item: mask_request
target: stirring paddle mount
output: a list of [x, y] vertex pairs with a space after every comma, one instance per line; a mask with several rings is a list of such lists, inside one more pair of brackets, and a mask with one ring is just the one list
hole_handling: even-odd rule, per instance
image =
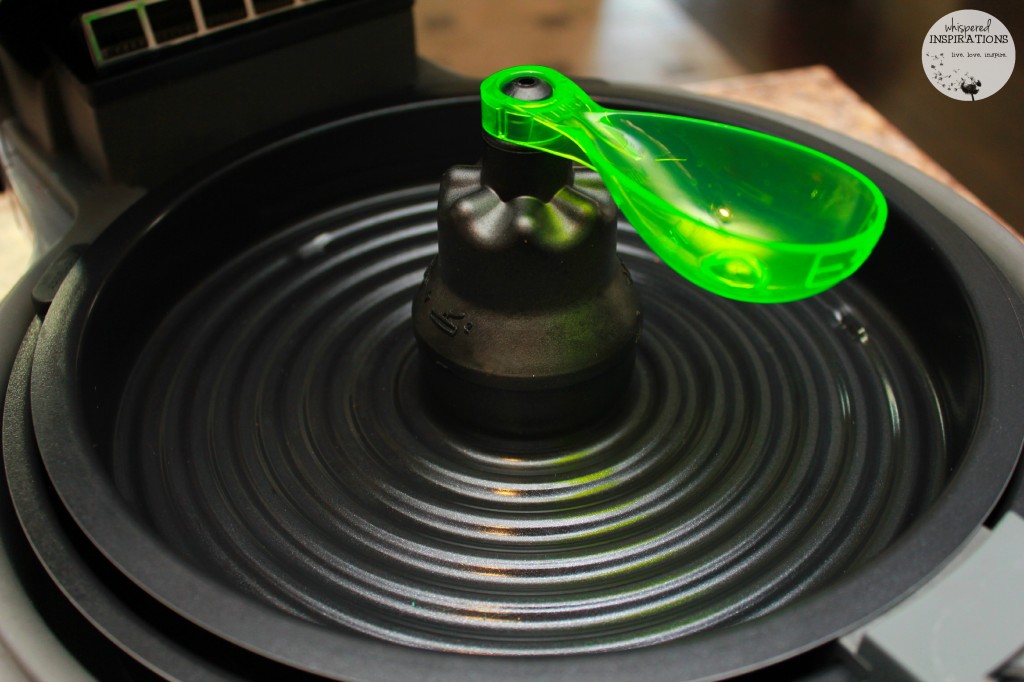
[[500, 140], [566, 157], [598, 172], [620, 209], [654, 252], [681, 275], [705, 289], [728, 298], [757, 303], [788, 302], [823, 292], [852, 274], [868, 257], [884, 229], [887, 212], [885, 200], [877, 187], [859, 171], [820, 152], [780, 138], [729, 125], [673, 115], [608, 109], [595, 103], [575, 83], [553, 69], [539, 66], [520, 66], [496, 72], [481, 84], [483, 128]]

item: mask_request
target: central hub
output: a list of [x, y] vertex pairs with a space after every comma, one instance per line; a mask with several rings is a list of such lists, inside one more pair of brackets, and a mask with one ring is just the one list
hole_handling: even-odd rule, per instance
[[630, 275], [616, 254], [617, 209], [597, 173], [576, 167], [565, 158], [508, 145], [490, 138], [480, 166], [455, 166], [442, 179], [438, 213], [438, 256], [428, 269], [413, 305], [414, 326], [421, 353], [424, 381], [434, 403], [454, 417], [481, 429], [516, 435], [545, 434], [574, 429], [605, 414], [622, 394], [630, 376], [641, 327], [641, 316]]

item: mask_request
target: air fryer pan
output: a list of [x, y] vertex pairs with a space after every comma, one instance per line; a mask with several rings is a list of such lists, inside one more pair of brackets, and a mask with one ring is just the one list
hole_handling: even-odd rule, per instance
[[[620, 250], [641, 290], [646, 326], [635, 378], [616, 412], [583, 430], [546, 439], [504, 440], [445, 422], [420, 390], [407, 306], [433, 249], [433, 201], [440, 172], [479, 155], [478, 103], [471, 97], [398, 106], [300, 132], [155, 192], [124, 215], [80, 258], [45, 317], [30, 369], [32, 418], [46, 471], [70, 518], [119, 574], [199, 630], [295, 668], [351, 679], [585, 674], [676, 679], [757, 666], [814, 646], [879, 611], [934, 571], [987, 516], [1012, 472], [1023, 436], [1013, 386], [1024, 374], [1015, 297], [985, 257], [927, 201], [841, 149], [816, 144], [869, 174], [887, 194], [893, 218], [875, 256], [851, 282], [805, 303], [760, 307], [728, 302], [692, 288], [651, 257], [626, 224], [620, 227]], [[696, 101], [663, 109], [751, 125], [813, 145], [813, 137]], [[154, 657], [151, 642], [130, 652], [145, 662]], [[638, 102], [609, 98], [611, 105], [638, 108]]]

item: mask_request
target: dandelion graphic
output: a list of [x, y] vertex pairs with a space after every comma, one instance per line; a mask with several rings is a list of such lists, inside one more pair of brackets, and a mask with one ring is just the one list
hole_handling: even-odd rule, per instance
[[972, 77], [969, 73], [960, 78], [958, 84], [957, 79], [960, 69], [953, 69], [950, 74], [939, 68], [944, 66], [944, 53], [933, 54], [926, 52], [925, 56], [931, 59], [930, 70], [930, 77], [934, 80], [937, 87], [948, 92], [956, 93], [958, 89], [964, 93], [970, 95], [973, 101], [981, 86], [981, 81]]
[[976, 101], [975, 96], [978, 92], [981, 85], [981, 81], [967, 74], [960, 82], [960, 89], [966, 94], [970, 94], [972, 101]]

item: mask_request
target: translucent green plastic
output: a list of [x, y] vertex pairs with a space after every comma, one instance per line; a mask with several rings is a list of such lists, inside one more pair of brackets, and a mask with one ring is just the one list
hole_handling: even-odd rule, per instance
[[[545, 66], [523, 66], [500, 71], [481, 83], [483, 129], [501, 140], [565, 156], [598, 171], [619, 207], [640, 235], [662, 260], [695, 284], [722, 296], [750, 302], [769, 303], [797, 300], [816, 294], [847, 278], [865, 261], [882, 233], [888, 209], [879, 189], [860, 172], [822, 153], [790, 141], [738, 127], [686, 117], [610, 109], [599, 106], [568, 78]], [[502, 92], [513, 79], [538, 77], [552, 86], [552, 96], [539, 101], [521, 101]]]

